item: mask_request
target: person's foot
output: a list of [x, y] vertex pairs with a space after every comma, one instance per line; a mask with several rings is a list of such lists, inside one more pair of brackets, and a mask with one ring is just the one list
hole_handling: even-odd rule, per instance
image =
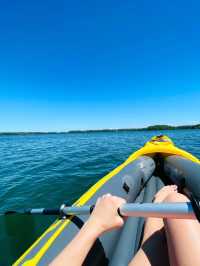
[[163, 188], [158, 191], [154, 197], [154, 200], [152, 200], [156, 203], [159, 203], [164, 201], [164, 200], [168, 195], [172, 193], [177, 192], [177, 186], [175, 185], [167, 185], [169, 186], [164, 186]]

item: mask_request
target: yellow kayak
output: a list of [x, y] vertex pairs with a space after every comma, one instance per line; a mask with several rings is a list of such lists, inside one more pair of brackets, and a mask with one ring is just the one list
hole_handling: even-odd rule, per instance
[[[199, 159], [187, 152], [175, 146], [171, 139], [166, 136], [155, 136], [141, 148], [135, 152], [122, 164], [101, 179], [95, 184], [74, 203], [75, 206], [90, 205], [95, 204], [98, 197], [106, 193], [110, 193], [124, 198], [128, 203], [137, 202], [141, 203], [146, 202], [151, 202], [156, 192], [163, 186], [167, 184], [185, 185], [195, 196], [200, 198], [200, 184], [199, 180], [200, 176], [200, 163]], [[144, 219], [129, 217], [122, 229], [115, 230], [100, 237], [91, 250], [87, 257], [84, 265], [99, 265], [126, 266], [132, 257], [138, 250], [143, 231]], [[56, 220], [18, 260], [13, 265], [17, 266], [20, 265], [48, 265], [72, 239], [87, 219], [87, 216], [80, 215], [71, 217], [62, 217]]]

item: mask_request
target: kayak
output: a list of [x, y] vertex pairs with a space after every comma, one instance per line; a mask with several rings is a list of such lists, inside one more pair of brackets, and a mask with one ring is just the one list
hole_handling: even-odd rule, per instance
[[[109, 193], [123, 198], [129, 203], [151, 203], [156, 192], [165, 185], [170, 184], [176, 184], [180, 187], [187, 188], [196, 198], [200, 199], [200, 160], [191, 154], [175, 146], [169, 137], [161, 135], [162, 136], [156, 136], [146, 143], [142, 148], [131, 154], [127, 160], [96, 183], [73, 204], [75, 206], [94, 205], [97, 199], [104, 194]], [[142, 239], [144, 223], [144, 218], [138, 217], [129, 217], [125, 222], [124, 227], [104, 234], [96, 241], [85, 260], [84, 265], [99, 265], [124, 266], [128, 264], [139, 248]], [[36, 265], [45, 266], [50, 264], [53, 260], [75, 236], [87, 219], [88, 215], [80, 215], [76, 216], [68, 216], [61, 217], [54, 222], [13, 265], [15, 266], [22, 265]]]

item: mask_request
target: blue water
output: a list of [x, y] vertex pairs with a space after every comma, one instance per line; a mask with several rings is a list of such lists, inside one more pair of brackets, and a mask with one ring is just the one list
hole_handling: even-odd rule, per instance
[[[0, 136], [0, 193], [1, 211], [9, 209], [17, 209], [29, 207], [48, 206], [56, 206], [60, 204], [64, 201], [73, 201], [102, 176], [122, 162], [134, 151], [140, 147], [153, 136], [159, 132], [124, 132], [69, 134], [55, 135], [5, 136]], [[200, 157], [200, 130], [179, 130], [177, 131], [167, 131], [163, 132], [174, 139], [175, 144]]]
[[[125, 160], [129, 155], [140, 147], [153, 136], [163, 133], [172, 138], [176, 145], [200, 157], [200, 130], [178, 130], [176, 131], [123, 132], [64, 134], [38, 135], [0, 136], [0, 200], [1, 204], [0, 209], [1, 212], [9, 209], [22, 209], [30, 207], [57, 207], [64, 201], [70, 204], [100, 178]], [[47, 218], [43, 219], [43, 225], [48, 226]], [[20, 252], [25, 248], [20, 248]], [[16, 252], [15, 256], [19, 255]]]

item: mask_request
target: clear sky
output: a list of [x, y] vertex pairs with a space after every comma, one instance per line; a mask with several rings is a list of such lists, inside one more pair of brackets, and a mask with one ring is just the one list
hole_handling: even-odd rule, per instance
[[103, 128], [141, 127], [153, 124], [185, 124], [198, 123], [200, 119], [200, 20], [199, 12], [200, 8], [200, 1], [176, 1], [110, 0], [61, 1], [43, 0], [2, 0], [0, 10], [0, 131], [19, 131], [40, 130], [44, 131], [78, 129]]

